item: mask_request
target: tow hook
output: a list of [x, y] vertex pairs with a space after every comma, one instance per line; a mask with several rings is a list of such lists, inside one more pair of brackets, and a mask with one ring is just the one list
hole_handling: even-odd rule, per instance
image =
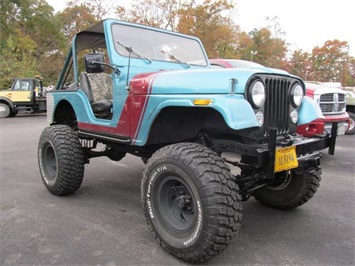
[[287, 134], [283, 135], [283, 136], [282, 140], [276, 140], [276, 144], [277, 144], [283, 147], [289, 146], [293, 145], [294, 141], [294, 137], [292, 135]]

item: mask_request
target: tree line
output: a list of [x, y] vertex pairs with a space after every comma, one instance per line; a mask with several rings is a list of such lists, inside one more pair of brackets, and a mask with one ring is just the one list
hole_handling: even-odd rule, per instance
[[7, 88], [14, 77], [34, 77], [37, 73], [42, 76], [45, 84], [54, 84], [61, 69], [73, 36], [78, 32], [107, 17], [114, 17], [119, 19], [175, 31], [199, 37], [203, 43], [209, 58], [231, 58], [255, 61], [265, 66], [283, 69], [304, 79], [328, 82], [341, 82], [343, 86], [355, 86], [355, 58], [349, 55], [349, 46], [346, 41], [334, 40], [327, 40], [322, 47], [314, 47], [311, 53], [299, 49], [291, 51], [285, 39], [285, 34], [277, 18], [266, 18], [269, 26], [254, 29], [250, 32], [242, 31], [234, 20], [238, 6], [238, 0], [206, 0], [202, 1], [188, 0], [134, 0], [128, 8], [110, 1], [100, 0], [73, 0], [68, 2], [64, 10], [55, 13], [53, 8], [44, 0], [2, 0], [0, 8], [0, 88]]

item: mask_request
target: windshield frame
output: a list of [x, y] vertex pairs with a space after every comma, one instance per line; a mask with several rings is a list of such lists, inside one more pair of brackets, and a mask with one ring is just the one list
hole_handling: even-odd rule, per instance
[[[120, 45], [116, 41], [122, 42], [126, 45], [131, 47], [134, 50], [139, 51], [142, 55], [146, 56], [153, 61], [166, 63], [170, 63], [184, 65], [191, 65], [201, 67], [207, 67], [209, 64], [207, 55], [201, 42], [198, 38], [191, 36], [178, 33], [166, 30], [140, 25], [121, 23], [111, 23], [111, 34], [114, 48], [117, 53], [121, 56], [126, 58], [130, 57], [136, 59], [145, 59], [133, 53], [130, 54], [122, 49], [119, 49]], [[178, 40], [185, 45], [190, 43], [199, 54], [194, 53], [193, 55], [199, 58], [196, 60], [190, 61], [186, 61], [185, 58], [181, 58], [181, 62], [169, 59], [157, 58], [157, 51], [162, 58], [165, 54], [160, 51], [164, 48], [156, 49], [159, 46], [157, 42], [157, 46], [148, 45], [147, 48], [152, 47], [152, 51], [155, 49], [155, 57], [142, 51], [142, 45], [139, 46], [138, 41], [136, 45], [131, 45], [134, 40], [127, 39], [127, 36], [121, 36], [120, 34], [122, 27], [128, 29], [128, 28], [137, 31], [141, 31], [141, 33], [147, 33], [145, 37], [152, 37], [149, 41], [150, 43], [154, 43], [158, 38], [153, 38], [153, 34], [154, 35], [161, 37], [167, 36], [167, 39], [174, 40], [175, 37], [179, 45]], [[191, 52], [191, 46], [183, 52], [177, 55], [174, 54], [175, 51], [171, 52], [175, 56], [180, 59], [181, 55], [186, 56], [187, 52]], [[143, 36], [139, 36], [136, 41], [143, 38]], [[137, 35], [132, 34], [133, 37]], [[180, 51], [180, 53], [183, 49], [182, 47]]]

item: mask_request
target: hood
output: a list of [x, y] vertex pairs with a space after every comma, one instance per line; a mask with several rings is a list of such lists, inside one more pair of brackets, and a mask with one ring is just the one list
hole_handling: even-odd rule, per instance
[[159, 72], [154, 74], [154, 80], [151, 84], [151, 93], [154, 94], [226, 94], [231, 93], [232, 79], [236, 79], [237, 83], [235, 89], [235, 93], [244, 93], [246, 83], [251, 76], [256, 73], [267, 74], [277, 74], [288, 75], [288, 73], [283, 71], [279, 72], [267, 68], [263, 69], [213, 69], [208, 69], [183, 70]]
[[306, 88], [306, 95], [311, 96], [316, 95], [320, 95], [330, 93], [336, 93], [345, 94], [345, 91], [341, 90], [343, 89], [333, 87], [325, 86], [320, 83], [309, 82], [305, 82]]

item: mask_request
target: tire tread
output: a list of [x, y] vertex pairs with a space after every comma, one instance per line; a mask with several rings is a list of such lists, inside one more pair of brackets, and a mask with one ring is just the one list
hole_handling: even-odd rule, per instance
[[[71, 194], [78, 190], [81, 186], [84, 174], [84, 156], [82, 147], [76, 134], [69, 126], [63, 125], [54, 125], [44, 129], [41, 135], [39, 145], [39, 151], [44, 142], [48, 140], [51, 141], [57, 154], [58, 166], [58, 173], [55, 184], [50, 186], [43, 180], [48, 190], [54, 195], [61, 196]], [[42, 179], [44, 179], [44, 174], [41, 170]]]
[[189, 170], [190, 178], [194, 177], [195, 181], [198, 185], [203, 208], [204, 217], [206, 224], [203, 225], [203, 230], [201, 234], [204, 234], [202, 241], [187, 250], [181, 250], [173, 248], [167, 245], [154, 230], [148, 217], [147, 222], [150, 228], [158, 242], [163, 248], [173, 255], [185, 261], [192, 263], [200, 263], [222, 251], [235, 236], [240, 227], [239, 222], [242, 218], [241, 213], [241, 204], [235, 202], [241, 200], [239, 193], [239, 189], [235, 181], [235, 177], [230, 172], [229, 168], [217, 154], [205, 146], [193, 143], [180, 143], [164, 147], [156, 152], [149, 160], [143, 173], [142, 188], [142, 200], [144, 208], [144, 202], [143, 185], [148, 177], [148, 170], [155, 162], [161, 162], [170, 158], [175, 159], [174, 163]]

